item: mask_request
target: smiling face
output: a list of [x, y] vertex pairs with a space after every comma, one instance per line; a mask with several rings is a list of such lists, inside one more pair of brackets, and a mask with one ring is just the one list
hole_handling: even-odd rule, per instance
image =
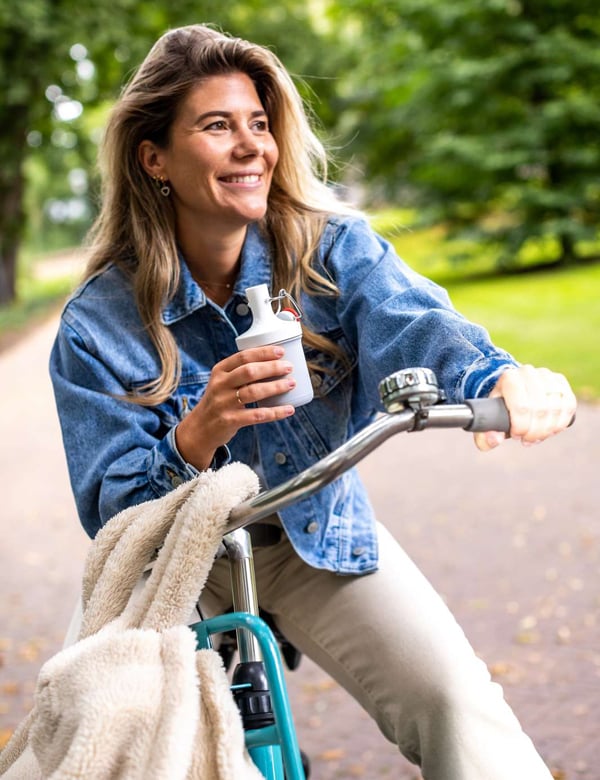
[[273, 174], [278, 158], [277, 145], [269, 129], [268, 118], [252, 81], [244, 72], [208, 77], [191, 91], [181, 105], [171, 127], [168, 146], [163, 149], [146, 140], [140, 146], [140, 158], [148, 174], [167, 179], [171, 188], [171, 196], [177, 217], [178, 231], [205, 229], [212, 231], [234, 231], [264, 217]]

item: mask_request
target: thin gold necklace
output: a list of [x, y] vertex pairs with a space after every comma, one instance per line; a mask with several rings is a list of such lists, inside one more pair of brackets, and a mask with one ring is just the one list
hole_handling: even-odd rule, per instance
[[233, 283], [211, 282], [207, 280], [197, 279], [196, 280], [197, 283], [202, 286], [215, 287], [222, 287], [227, 289], [231, 289], [233, 287]]

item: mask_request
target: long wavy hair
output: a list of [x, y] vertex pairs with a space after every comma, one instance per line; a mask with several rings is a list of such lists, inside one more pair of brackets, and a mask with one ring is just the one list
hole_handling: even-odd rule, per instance
[[[299, 293], [336, 295], [335, 283], [315, 270], [313, 259], [328, 215], [347, 211], [327, 186], [327, 156], [312, 128], [307, 112], [292, 79], [277, 57], [268, 49], [222, 33], [203, 25], [192, 25], [169, 31], [158, 40], [125, 88], [110, 115], [99, 156], [102, 179], [102, 208], [89, 234], [91, 249], [85, 277], [93, 276], [114, 261], [132, 277], [135, 300], [144, 325], [158, 353], [162, 369], [159, 377], [129, 399], [145, 405], [154, 405], [166, 399], [176, 387], [180, 376], [180, 356], [173, 336], [161, 319], [162, 308], [177, 289], [179, 274], [174, 211], [169, 198], [164, 198], [143, 168], [138, 157], [139, 144], [147, 139], [164, 148], [168, 145], [172, 122], [188, 93], [206, 77], [240, 72], [250, 76], [265, 110], [279, 150], [279, 160], [273, 176], [266, 214], [260, 225], [272, 245], [274, 290], [284, 288], [297, 298]], [[342, 358], [334, 344], [305, 328], [304, 342], [320, 351]]]

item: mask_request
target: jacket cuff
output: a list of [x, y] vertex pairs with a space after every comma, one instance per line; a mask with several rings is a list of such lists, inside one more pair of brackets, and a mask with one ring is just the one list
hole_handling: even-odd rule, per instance
[[488, 358], [483, 358], [475, 362], [465, 373], [462, 378], [459, 390], [459, 394], [462, 400], [470, 398], [483, 398], [488, 396], [493, 389], [501, 375], [505, 371], [512, 368], [518, 367], [520, 364], [507, 354]]
[[[148, 478], [154, 489], [159, 495], [163, 495], [187, 481], [197, 476], [201, 472], [183, 458], [177, 447], [175, 437], [176, 426], [175, 425], [155, 448], [148, 472]], [[222, 445], [217, 449], [208, 470], [217, 470], [231, 461], [231, 454], [227, 445]]]

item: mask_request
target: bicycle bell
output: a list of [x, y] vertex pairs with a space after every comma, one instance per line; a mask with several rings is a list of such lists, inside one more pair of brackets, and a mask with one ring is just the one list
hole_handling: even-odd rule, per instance
[[380, 397], [388, 413], [395, 413], [407, 408], [415, 410], [420, 410], [426, 407], [432, 406], [442, 399], [443, 394], [440, 389], [434, 372], [426, 368], [411, 368], [398, 371], [383, 379], [378, 386]]

